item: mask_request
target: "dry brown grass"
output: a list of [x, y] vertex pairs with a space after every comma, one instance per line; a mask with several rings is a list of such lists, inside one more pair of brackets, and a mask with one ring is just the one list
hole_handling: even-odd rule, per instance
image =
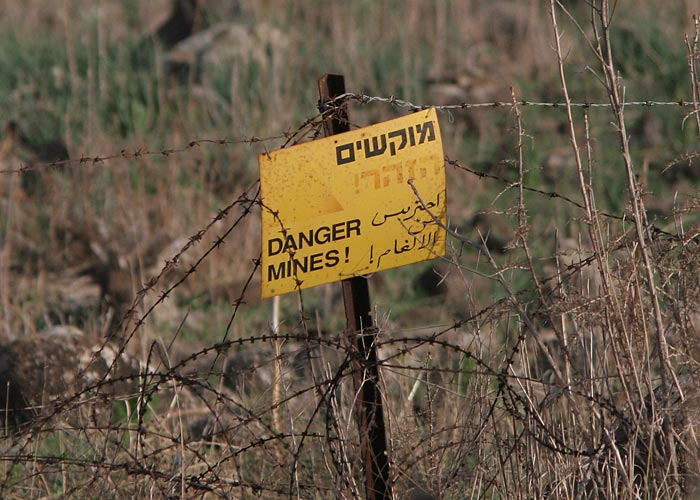
[[[427, 266], [399, 270], [372, 277], [395, 498], [428, 493], [437, 498], [700, 498], [696, 413], [700, 280], [697, 171], [698, 106], [618, 107], [627, 97], [664, 101], [697, 98], [698, 35], [690, 14], [700, 9], [694, 0], [672, 4], [618, 2], [608, 33], [606, 2], [571, 2], [571, 19], [557, 2], [447, 2], [241, 2], [244, 15], [184, 82], [155, 67], [140, 73], [115, 46], [133, 47], [168, 3], [90, 2], [7, 2], [0, 28], [29, 45], [37, 32], [59, 46], [61, 57], [40, 76], [27, 70], [1, 106], [27, 137], [1, 149], [0, 170], [28, 169], [19, 174], [0, 174], [0, 373], [24, 361], [6, 357], [37, 341], [51, 351], [50, 325], [76, 325], [85, 331], [86, 352], [70, 365], [29, 358], [33, 377], [15, 378], [4, 406], [7, 411], [31, 404], [30, 419], [17, 421], [5, 410], [5, 433], [0, 442], [0, 498], [363, 498], [364, 487], [351, 372], [353, 353], [345, 340], [337, 287], [331, 285], [282, 298], [280, 335], [272, 336], [268, 303], [258, 301], [259, 218], [256, 153], [319, 134], [315, 82], [322, 72], [344, 72], [349, 90], [435, 104], [499, 100], [513, 106], [458, 110], [440, 114], [449, 167], [450, 254], [433, 269], [445, 276], [443, 288], [437, 287]], [[41, 161], [36, 143], [52, 131], [65, 143], [73, 160], [57, 169]], [[353, 124], [366, 124], [404, 112], [394, 106], [349, 102]], [[227, 7], [203, 0], [209, 23], [230, 19]], [[104, 368], [121, 350], [134, 362], [127, 371]], [[569, 102], [611, 102], [611, 108], [569, 109]], [[543, 109], [519, 104], [521, 99], [559, 102], [559, 107]], [[66, 392], [66, 373], [86, 368]], [[39, 192], [26, 189], [32, 172], [39, 172]], [[17, 404], [13, 390], [31, 391]]]

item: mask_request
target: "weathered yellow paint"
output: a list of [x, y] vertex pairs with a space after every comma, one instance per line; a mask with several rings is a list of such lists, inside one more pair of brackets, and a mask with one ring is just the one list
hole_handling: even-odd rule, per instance
[[[435, 109], [430, 109], [368, 127], [261, 155], [259, 159], [263, 207], [262, 218], [262, 298], [430, 259], [445, 254], [446, 233], [434, 220], [446, 221], [445, 166], [441, 136]], [[419, 193], [419, 201], [409, 181]]]

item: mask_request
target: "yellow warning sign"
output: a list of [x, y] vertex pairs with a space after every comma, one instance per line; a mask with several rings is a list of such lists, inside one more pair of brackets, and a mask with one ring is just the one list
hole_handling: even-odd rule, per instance
[[435, 109], [430, 109], [368, 127], [261, 155], [259, 159], [262, 196], [262, 294], [263, 298], [426, 260], [445, 254], [446, 233], [437, 222], [446, 223], [445, 166], [441, 136]]

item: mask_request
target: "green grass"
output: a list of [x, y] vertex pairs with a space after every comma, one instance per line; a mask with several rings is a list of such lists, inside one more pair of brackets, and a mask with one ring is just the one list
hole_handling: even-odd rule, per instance
[[[26, 15], [0, 18], [0, 118], [17, 122], [27, 139], [21, 157], [56, 139], [65, 142], [74, 158], [124, 153], [125, 158], [71, 165], [55, 173], [44, 197], [32, 200], [0, 184], [0, 222], [3, 251], [0, 263], [0, 325], [7, 336], [30, 335], [57, 320], [71, 321], [52, 287], [81, 266], [94, 263], [96, 243], [117, 256], [119, 268], [131, 274], [135, 290], [158, 272], [169, 258], [258, 177], [257, 154], [280, 147], [283, 139], [253, 144], [188, 144], [193, 140], [276, 136], [295, 129], [317, 113], [317, 79], [327, 72], [345, 73], [347, 90], [429, 104], [431, 81], [461, 82], [468, 101], [507, 99], [513, 85], [517, 100], [563, 102], [552, 48], [551, 26], [541, 2], [511, 2], [512, 13], [487, 2], [362, 1], [324, 4], [311, 0], [246, 2], [243, 39], [231, 39], [202, 65], [200, 77], [167, 74], [155, 64], [162, 53], [138, 50], [151, 12], [147, 3], [129, 0], [122, 16], [99, 20], [85, 1], [66, 2], [59, 12], [45, 12], [45, 2], [26, 0]], [[402, 367], [387, 366], [385, 398], [397, 457], [397, 485], [405, 491], [423, 470], [435, 484], [444, 479], [444, 498], [461, 498], [472, 480], [485, 498], [530, 497], [513, 486], [555, 475], [564, 484], [580, 471], [579, 455], [549, 452], [525, 430], [580, 447], [578, 429], [565, 428], [562, 415], [606, 426], [614, 416], [604, 404], [594, 408], [604, 417], [586, 414], [596, 398], [576, 393], [567, 401], [533, 367], [548, 367], [512, 303], [488, 261], [474, 249], [450, 238], [451, 253], [466, 278], [450, 281], [450, 294], [432, 295], [417, 285], [417, 277], [438, 262], [432, 261], [390, 270], [369, 278], [373, 314], [382, 331], [382, 355], [394, 362], [392, 337], [470, 319], [441, 337], [458, 350], [427, 342], [396, 357], [418, 369], [430, 359], [433, 414], [416, 420], [411, 406], [398, 395], [408, 395], [419, 369], [402, 379]], [[348, 471], [335, 469], [340, 451], [356, 460], [357, 438], [351, 408], [355, 397], [348, 372], [337, 374], [334, 362], [346, 355], [342, 349], [316, 373], [325, 382], [307, 392], [293, 393], [304, 380], [284, 387], [290, 400], [281, 405], [284, 437], [274, 437], [270, 386], [252, 403], [228, 391], [191, 395], [185, 378], [176, 412], [172, 397], [156, 394], [140, 437], [151, 461], [129, 455], [100, 433], [44, 434], [33, 442], [41, 452], [61, 459], [67, 446], [74, 457], [94, 457], [102, 445], [118, 460], [142, 467], [129, 483], [116, 468], [92, 479], [101, 486], [120, 479], [127, 492], [144, 492], [155, 484], [168, 493], [175, 430], [208, 411], [229, 419], [231, 441], [206, 448], [187, 442], [184, 459], [189, 477], [216, 485], [221, 496], [288, 496], [298, 477], [307, 488], [328, 484]], [[272, 303], [249, 292], [227, 331], [240, 290], [261, 250], [257, 209], [173, 292], [136, 333], [128, 348], [141, 354], [155, 339], [174, 346], [182, 357], [223, 340], [269, 335]], [[632, 371], [625, 359], [613, 361], [608, 353], [638, 349], [630, 359], [646, 359], [642, 332], [654, 331], [644, 280], [633, 252], [617, 251], [609, 257], [619, 277], [611, 291], [625, 314], [619, 319], [611, 297], [581, 295], [563, 298], [543, 287], [544, 300], [555, 314], [543, 307], [523, 251], [517, 248], [493, 256], [522, 308], [539, 322], [558, 356], [562, 348], [549, 329], [564, 323], [572, 338], [596, 338], [595, 359], [574, 360], [575, 388], [591, 362], [604, 367], [609, 386], [594, 381], [607, 398], [618, 391], [620, 374]], [[448, 167], [450, 225], [473, 241], [480, 237], [471, 222], [476, 213], [494, 215], [496, 227], [517, 242], [519, 193], [515, 112], [504, 107], [439, 112], [447, 156], [495, 180]], [[536, 272], [541, 279], [552, 273], [555, 234], [591, 249], [584, 210], [549, 192], [582, 203], [564, 107], [522, 107], [524, 185], [524, 203], [528, 218], [527, 239]], [[690, 21], [679, 6], [659, 8], [660, 2], [643, 2], [637, 9], [619, 1], [611, 35], [615, 63], [628, 100], [673, 101], [690, 98], [683, 34]], [[678, 218], [662, 203], [678, 195], [687, 239], [667, 242], [693, 248], [691, 224], [697, 221], [697, 177], [692, 170], [661, 172], [673, 159], [697, 150], [698, 130], [688, 108], [655, 106], [625, 110], [636, 175], [645, 181], [656, 222], [675, 233]], [[598, 211], [629, 217], [629, 195], [619, 139], [609, 108], [587, 109], [593, 156], [591, 186]], [[694, 283], [681, 279], [692, 257], [679, 250], [658, 253], [664, 318], [674, 338], [673, 354], [691, 367], [692, 321], [679, 322], [676, 317], [692, 317]], [[339, 337], [346, 325], [339, 283], [281, 297], [282, 332], [301, 333], [304, 325]], [[564, 19], [568, 87], [574, 102], [607, 102], [596, 61], [573, 24]], [[140, 315], [200, 257], [241, 213], [237, 207], [202, 238], [149, 294]], [[381, 103], [353, 104], [349, 108], [352, 126], [364, 126], [406, 112]], [[604, 218], [599, 228], [605, 245], [623, 238], [631, 223]], [[3, 482], [14, 491], [34, 483], [29, 463], [20, 463]], [[543, 418], [545, 429], [507, 412], [507, 403], [522, 413], [529, 397]], [[309, 422], [311, 433], [344, 432], [343, 442], [312, 436], [299, 448], [301, 427]], [[526, 451], [550, 470], [534, 479], [522, 460]], [[146, 255], [148, 244], [161, 232], [172, 246], [156, 256]], [[220, 477], [263, 483], [269, 490], [237, 489]], [[574, 123], [580, 146], [584, 152], [584, 110], [574, 110]], [[623, 319], [635, 345], [619, 347], [616, 327]], [[62, 479], [51, 472], [42, 494], [61, 494]], [[81, 311], [101, 336], [103, 310]], [[572, 11], [581, 24], [589, 22], [586, 2], [577, 2]], [[132, 157], [140, 150], [188, 149], [181, 153]], [[502, 388], [486, 367], [508, 374], [511, 387]], [[206, 14], [211, 23], [228, 19], [219, 5]], [[70, 469], [73, 483], [91, 474], [89, 467]], [[639, 394], [659, 377], [651, 366]], [[127, 416], [120, 402], [113, 417], [125, 426]], [[415, 397], [424, 406], [429, 399], [424, 383]], [[335, 414], [322, 401], [332, 396], [339, 406]], [[86, 234], [83, 251], [68, 244]], [[465, 453], [463, 443], [474, 443], [481, 452]], [[361, 470], [353, 464], [354, 481], [361, 482]], [[446, 467], [430, 469], [438, 455]], [[288, 474], [297, 459], [299, 476]], [[516, 345], [533, 358], [512, 352]], [[575, 416], [568, 404], [584, 409]], [[474, 357], [453, 355], [467, 349]], [[71, 30], [61, 19], [70, 14]], [[263, 364], [274, 365], [272, 353]]]

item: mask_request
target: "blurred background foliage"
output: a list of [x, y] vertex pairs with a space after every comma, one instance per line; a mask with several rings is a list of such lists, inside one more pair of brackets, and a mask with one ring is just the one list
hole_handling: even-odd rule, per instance
[[[226, 2], [184, 0], [4, 1], [0, 28], [0, 117], [16, 126], [19, 144], [1, 159], [6, 169], [32, 162], [107, 155], [127, 151], [179, 148], [193, 140], [276, 136], [292, 131], [317, 112], [317, 78], [326, 73], [344, 73], [349, 91], [381, 96], [396, 96], [422, 105], [521, 100], [562, 102], [548, 9], [540, 1], [402, 0], [331, 2], [266, 0]], [[95, 277], [102, 294], [131, 296], [174, 248], [257, 179], [257, 154], [284, 144], [281, 139], [254, 145], [205, 145], [181, 154], [47, 169], [38, 205], [27, 197], [10, 204], [11, 178], [3, 176], [2, 238], [8, 255], [3, 272], [22, 277], [61, 273], [97, 258], [100, 271], [77, 269], [78, 276], [124, 272], [124, 290], [116, 293]], [[691, 99], [685, 34], [692, 37], [696, 1], [661, 2], [616, 1], [612, 37], [616, 66], [628, 100], [674, 101]], [[626, 113], [635, 162], [645, 187], [654, 195], [649, 206], [661, 227], [672, 225], [673, 197], [694, 192], [697, 163], [675, 161], [697, 145], [697, 129], [682, 107], [630, 107]], [[440, 113], [447, 155], [474, 170], [514, 181], [517, 175], [515, 120], [511, 109], [479, 108]], [[563, 108], [523, 107], [525, 179], [532, 187], [576, 198], [577, 185]], [[466, 232], [480, 232], [505, 249], [515, 239], [517, 191], [454, 169], [448, 169], [450, 223]], [[250, 220], [246, 235], [207, 262], [207, 272], [192, 279], [179, 305], [227, 316], [228, 311], [211, 307], [235, 300], [258, 252], [258, 222]], [[562, 2], [572, 17], [561, 16], [562, 37], [571, 96], [577, 102], [607, 102], [595, 59], [585, 40], [592, 35], [587, 1]], [[628, 203], [616, 132], [605, 109], [588, 111], [596, 169], [592, 179], [599, 209], [622, 216]], [[377, 300], [394, 311], [423, 304], [430, 312], [453, 285], [427, 279], [436, 269], [427, 264], [374, 277]], [[4, 333], [14, 335], [73, 317], [81, 324], [88, 320], [70, 311], [51, 312], [49, 291], [27, 283], [25, 292], [5, 300]], [[549, 256], [553, 233], [575, 238], [579, 228], [573, 206], [533, 193], [526, 193], [532, 241]], [[470, 278], [471, 293], [450, 292], [442, 318], [463, 314], [468, 303], [489, 303], [499, 288], [477, 276]], [[406, 112], [384, 104], [350, 105], [352, 125], [362, 126]], [[328, 316], [338, 293], [324, 289], [309, 292], [308, 301]], [[7, 295], [22, 279], [5, 274], [4, 291]], [[419, 315], [400, 315], [399, 324], [420, 323]], [[328, 320], [334, 329], [343, 323], [337, 317]], [[498, 257], [509, 266], [508, 251]], [[577, 110], [577, 123], [583, 123], [583, 111]], [[205, 322], [201, 330], [217, 331]]]
[[[697, 374], [699, 192], [698, 118], [693, 107], [672, 104], [693, 99], [690, 64], [700, 64], [697, 24], [700, 0], [612, 1], [611, 51], [625, 100], [650, 103], [624, 109], [634, 172], [643, 194], [652, 262], [646, 275], [630, 216], [630, 196], [618, 131], [609, 107], [574, 108], [572, 124], [583, 153], [583, 172], [577, 171], [557, 63], [549, 4], [540, 0], [333, 0], [0, 0], [0, 389], [12, 382], [32, 396], [16, 402], [0, 390], [0, 398], [23, 409], [64, 394], [78, 368], [94, 384], [81, 394], [95, 399], [66, 403], [34, 434], [15, 435], [6, 427], [0, 496], [18, 491], [22, 497], [95, 497], [98, 486], [108, 495], [182, 497], [191, 491], [241, 497], [336, 497], [338, 487], [354, 499], [360, 472], [347, 362], [352, 353], [340, 345], [345, 322], [338, 283], [281, 297], [281, 338], [271, 342], [271, 302], [259, 299], [260, 213], [234, 200], [257, 195], [258, 155], [280, 147], [318, 112], [317, 80], [325, 73], [344, 73], [348, 91], [430, 105], [524, 101], [559, 104], [479, 107], [438, 111], [447, 161], [449, 227], [488, 248], [493, 258], [453, 237], [447, 257], [370, 276], [373, 313], [379, 325], [383, 383], [397, 492], [428, 487], [442, 498], [543, 498], [609, 498], [670, 497], [700, 477], [695, 428], [698, 402], [672, 394], [656, 396], [660, 372], [677, 374], [689, 395], [697, 393], [688, 376]], [[607, 103], [587, 0], [560, 0], [557, 12], [569, 94], [575, 103]], [[391, 104], [348, 102], [351, 126], [360, 127], [410, 112]], [[103, 385], [79, 364], [86, 359], [102, 361], [113, 380]], [[143, 321], [121, 339], [119, 322], [134, 302]], [[671, 344], [671, 366], [658, 368], [661, 339]], [[597, 218], [586, 220], [581, 190], [591, 193]], [[676, 470], [688, 480], [669, 475], [667, 452], [684, 457]], [[142, 297], [138, 292], [165, 268], [158, 284]], [[308, 125], [295, 139], [311, 140], [318, 132]], [[29, 447], [49, 457], [43, 463], [24, 453]], [[650, 314], [655, 299], [661, 304], [660, 322]], [[116, 344], [127, 353], [113, 364]], [[21, 447], [6, 442], [27, 438]]]

